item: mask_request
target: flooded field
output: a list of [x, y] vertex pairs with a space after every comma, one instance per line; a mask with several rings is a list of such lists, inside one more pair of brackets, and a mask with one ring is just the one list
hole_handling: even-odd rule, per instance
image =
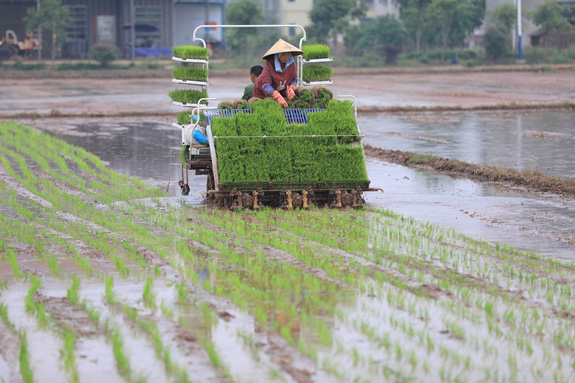
[[[203, 196], [207, 177], [190, 175], [190, 196], [180, 196], [180, 167], [169, 166], [171, 146], [175, 148], [171, 161], [178, 163], [180, 131], [170, 126], [179, 110], [170, 105], [166, 93], [172, 87], [165, 79], [117, 80], [56, 79], [52, 80], [6, 80], [1, 94], [0, 116], [17, 113], [74, 114], [64, 118], [44, 117], [0, 123], [0, 382], [165, 382], [377, 382], [400, 381], [450, 382], [573, 381], [575, 374], [575, 202], [571, 199], [457, 177], [428, 170], [416, 170], [368, 156], [367, 167], [371, 185], [385, 191], [366, 194], [367, 207], [361, 210], [270, 210], [230, 212], [206, 206]], [[374, 147], [407, 151], [517, 169], [536, 169], [565, 178], [575, 176], [573, 111], [471, 112], [360, 114], [358, 122], [366, 143]], [[523, 82], [523, 74], [347, 75], [337, 78], [334, 94], [357, 94], [359, 106], [494, 106], [513, 102], [542, 104], [571, 100], [575, 79], [571, 73], [530, 74], [530, 82]], [[240, 95], [246, 79], [213, 76], [214, 96]], [[117, 114], [109, 117], [93, 117], [102, 112]], [[148, 118], [137, 113], [158, 113]]]
[[536, 169], [547, 173], [565, 177], [575, 177], [575, 158], [569, 154], [575, 146], [575, 111], [504, 112], [492, 111], [483, 112], [446, 112], [442, 113], [416, 112], [400, 115], [369, 114], [361, 115], [358, 120], [362, 132], [366, 137], [363, 142], [372, 146], [428, 154], [486, 165], [494, 165], [521, 170], [526, 169]]
[[177, 201], [140, 180], [112, 171], [87, 151], [15, 124], [3, 123], [0, 132], [1, 161], [0, 192], [1, 257], [0, 354], [1, 378], [6, 381], [130, 381], [295, 381], [299, 382], [400, 381], [571, 381], [575, 367], [575, 327], [572, 289], [575, 263], [541, 256], [531, 251], [519, 251], [513, 246], [474, 239], [454, 230], [404, 217], [377, 205], [359, 211], [318, 209], [306, 211], [263, 210], [232, 213]]

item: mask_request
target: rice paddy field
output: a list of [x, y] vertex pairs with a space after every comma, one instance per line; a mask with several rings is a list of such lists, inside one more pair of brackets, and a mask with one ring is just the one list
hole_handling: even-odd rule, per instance
[[101, 160], [83, 149], [14, 122], [0, 122], [0, 381], [9, 382], [409, 382], [569, 382], [575, 380], [575, 263], [517, 250], [503, 243], [490, 243], [380, 208], [240, 211], [236, 212], [172, 201], [161, 190], [107, 168]]

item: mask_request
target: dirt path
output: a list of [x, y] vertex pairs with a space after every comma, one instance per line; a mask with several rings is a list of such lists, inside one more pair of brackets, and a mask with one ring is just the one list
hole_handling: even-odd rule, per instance
[[[333, 78], [334, 84], [328, 87], [337, 95], [351, 94], [357, 97], [359, 107], [389, 108], [394, 107], [432, 107], [483, 108], [557, 105], [563, 103], [570, 105], [575, 101], [575, 76], [570, 70], [550, 73], [519, 72], [453, 73], [336, 74]], [[167, 93], [176, 87], [171, 81], [170, 72], [160, 73], [157, 78], [129, 79], [62, 78], [58, 79], [3, 79], [0, 91], [0, 116], [11, 116], [18, 113], [33, 113], [48, 114], [52, 111], [76, 114], [88, 113], [92, 114], [145, 113], [177, 113], [182, 109], [171, 105]], [[248, 76], [219, 76], [215, 74], [210, 77], [209, 95], [224, 100], [239, 98], [248, 80]]]

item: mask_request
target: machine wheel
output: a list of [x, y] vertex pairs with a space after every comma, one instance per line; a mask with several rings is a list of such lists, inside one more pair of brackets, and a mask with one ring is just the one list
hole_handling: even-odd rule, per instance
[[19, 51], [19, 48], [17, 46], [13, 45], [8, 45], [7, 48], [11, 50], [12, 54], [12, 56], [17, 56]]
[[[207, 191], [214, 190], [215, 188], [215, 183], [213, 173], [214, 172], [210, 171], [207, 177], [207, 181], [206, 186]], [[208, 196], [208, 198], [215, 202], [216, 199], [216, 195], [214, 194]]]

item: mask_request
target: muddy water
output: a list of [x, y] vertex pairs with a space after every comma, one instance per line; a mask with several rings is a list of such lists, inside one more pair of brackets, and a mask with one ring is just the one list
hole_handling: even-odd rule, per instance
[[449, 113], [424, 113], [401, 115], [365, 115], [359, 117], [358, 122], [362, 133], [366, 135], [364, 142], [376, 147], [436, 155], [486, 165], [496, 165], [519, 170], [528, 169], [537, 169], [543, 172], [565, 177], [575, 177], [575, 158], [571, 154], [575, 146], [575, 111], [548, 111], [546, 112], [485, 112]]
[[[509, 191], [464, 179], [457, 179], [432, 172], [414, 171], [404, 167], [368, 158], [368, 174], [373, 186], [384, 189], [384, 193], [369, 193], [365, 199], [372, 206], [389, 208], [400, 214], [458, 229], [466, 234], [494, 242], [498, 241], [508, 243], [517, 248], [536, 250], [546, 255], [563, 258], [575, 258], [575, 203], [554, 198]], [[430, 114], [406, 116], [361, 116], [359, 121], [365, 142], [373, 146], [433, 154], [472, 162], [518, 168], [537, 168], [545, 172], [565, 176], [574, 176], [575, 158], [566, 154], [575, 146], [575, 130], [570, 123], [575, 117], [573, 112], [536, 113], [466, 113]], [[114, 169], [123, 173], [143, 178], [170, 192], [176, 202], [182, 199], [191, 204], [202, 204], [206, 180], [205, 176], [190, 175], [190, 196], [182, 197], [176, 182], [182, 177], [178, 166], [169, 167], [171, 147], [178, 148], [181, 131], [171, 126], [171, 122], [158, 120], [136, 123], [123, 120], [115, 123], [108, 120], [103, 122], [70, 124], [61, 137], [70, 143], [81, 146], [99, 156]], [[172, 163], [178, 163], [178, 149], [172, 152]]]

